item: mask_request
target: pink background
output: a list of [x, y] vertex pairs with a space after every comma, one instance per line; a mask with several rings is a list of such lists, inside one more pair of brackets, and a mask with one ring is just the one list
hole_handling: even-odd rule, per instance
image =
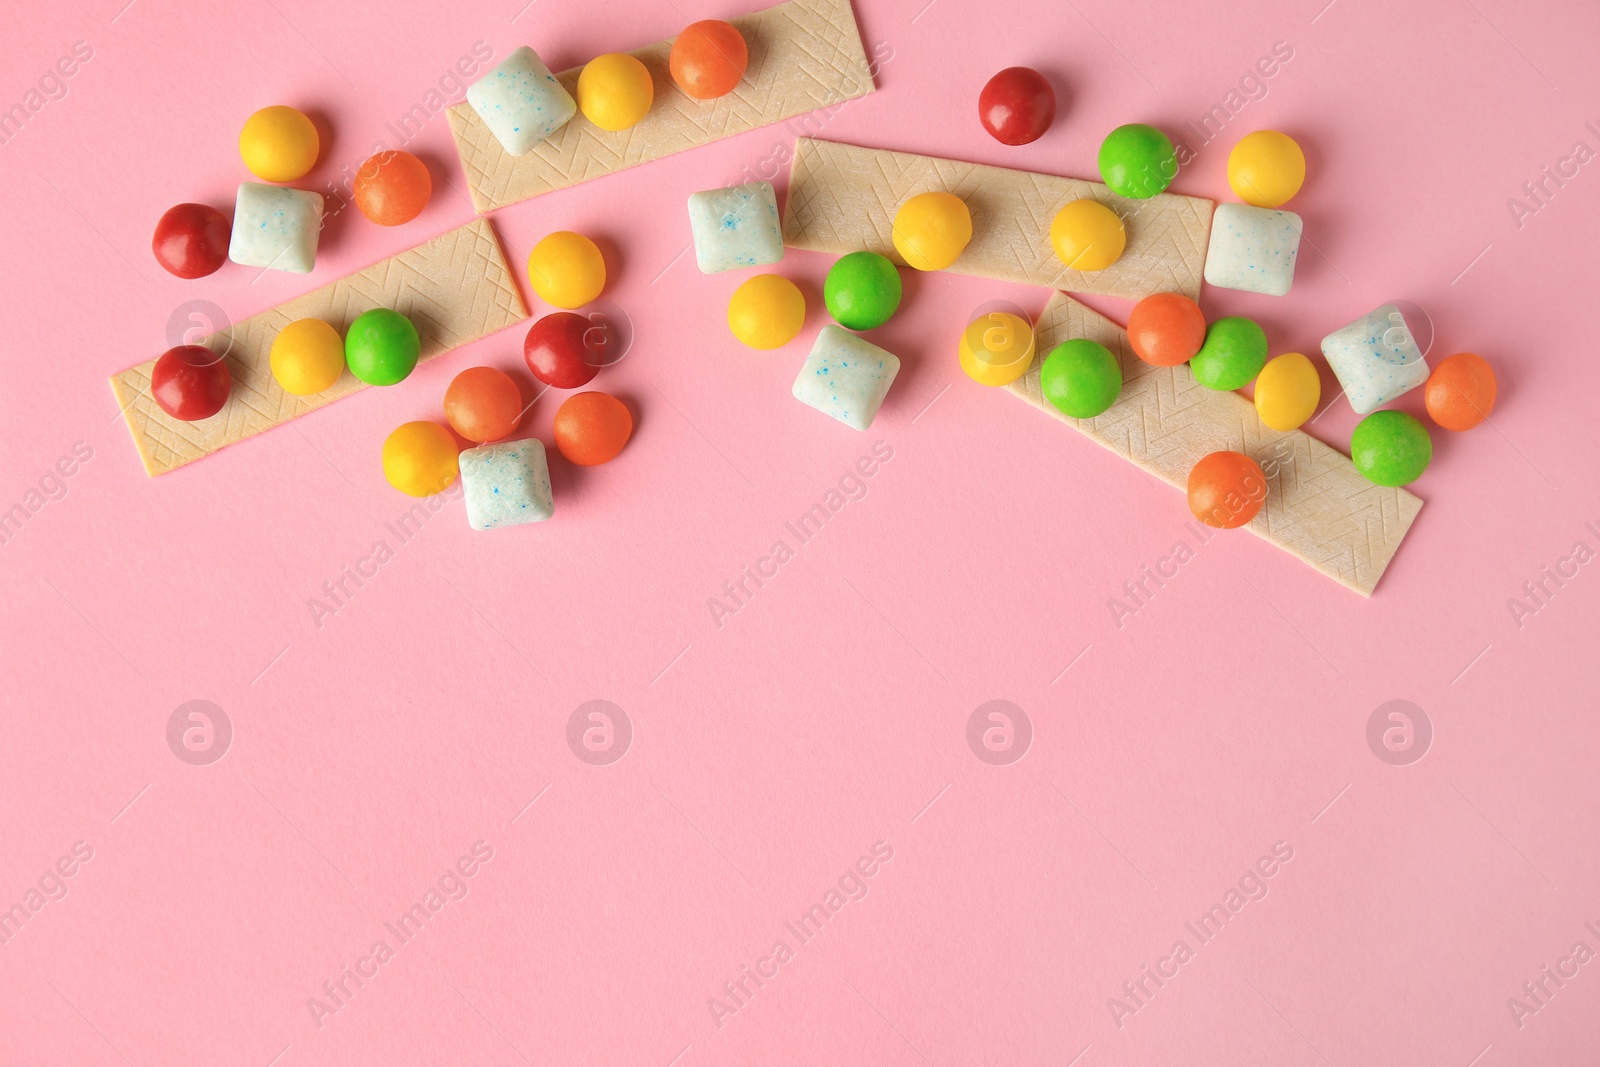
[[[631, 404], [638, 432], [617, 462], [589, 470], [554, 461], [555, 521], [487, 534], [468, 530], [458, 496], [403, 545], [387, 529], [411, 504], [382, 482], [378, 446], [400, 421], [434, 417], [453, 374], [482, 362], [525, 376], [516, 328], [167, 477], [144, 476], [105, 379], [162, 351], [172, 310], [200, 298], [240, 319], [472, 218], [444, 116], [407, 144], [434, 172], [435, 199], [415, 223], [384, 231], [347, 209], [330, 222], [313, 277], [228, 268], [197, 283], [164, 275], [147, 251], [154, 220], [182, 199], [232, 208], [241, 120], [270, 102], [307, 108], [330, 136], [306, 187], [324, 189], [481, 40], [497, 57], [530, 42], [558, 69], [744, 9], [728, 2], [594, 3], [271, 3], [204, 12], [169, 0], [14, 6], [0, 42], [0, 104], [16, 102], [79, 40], [94, 54], [0, 151], [3, 215], [0, 509], [56, 491], [1, 548], [0, 907], [59, 886], [0, 948], [0, 1062], [73, 1064], [717, 1063], [1026, 1064], [1570, 1064], [1599, 1055], [1600, 962], [1589, 961], [1519, 1026], [1506, 1002], [1600, 928], [1595, 672], [1600, 564], [1587, 563], [1520, 621], [1507, 602], [1582, 541], [1600, 550], [1592, 323], [1600, 166], [1591, 162], [1518, 226], [1507, 202], [1581, 141], [1600, 150], [1594, 6], [1490, 0], [1177, 4], [862, 0], [857, 11], [881, 90], [828, 118], [822, 137], [1086, 177], [1111, 126], [1150, 120], [1199, 149], [1175, 191], [1226, 199], [1225, 155], [1238, 134], [1275, 126], [1305, 145], [1307, 246], [1290, 298], [1206, 291], [1206, 312], [1257, 316], [1276, 351], [1314, 351], [1322, 335], [1391, 298], [1416, 301], [1438, 330], [1432, 358], [1469, 348], [1491, 359], [1502, 388], [1492, 426], [1437, 438], [1420, 517], [1370, 602], [1246, 534], [1217, 536], [1119, 629], [1106, 603], [1189, 533], [1183, 497], [1008, 396], [963, 378], [952, 348], [969, 311], [994, 298], [1039, 310], [1044, 291], [946, 275], [908, 276], [901, 314], [873, 337], [905, 362], [877, 423], [859, 435], [794, 402], [788, 388], [818, 327], [826, 257], [791, 251], [781, 265], [813, 304], [802, 337], [772, 354], [740, 348], [722, 323], [738, 275], [695, 270], [683, 199], [788, 154], [794, 131], [772, 127], [495, 213], [516, 268], [543, 233], [573, 227], [599, 239], [638, 340], [595, 384]], [[1035, 145], [1010, 150], [982, 133], [973, 101], [990, 73], [1019, 62], [1047, 71], [1063, 99], [1056, 126]], [[707, 603], [766, 552], [878, 442], [891, 452], [854, 499], [720, 627]], [[992, 699], [1015, 701], [1033, 723], [1031, 750], [1009, 767], [980, 762], [965, 741], [969, 715]], [[567, 718], [591, 698], [616, 702], [634, 729], [625, 759], [592, 767], [567, 747]], [[167, 747], [167, 719], [194, 698], [221, 706], [235, 734], [221, 761], [192, 767]], [[1432, 721], [1432, 749], [1409, 767], [1380, 761], [1365, 738], [1375, 708], [1412, 700]], [[785, 929], [881, 841], [892, 855], [809, 944]], [[409, 943], [385, 930], [481, 840], [493, 854]], [[1208, 944], [1185, 929], [1279, 844], [1293, 856]], [[1294, 54], [1206, 145], [1188, 129], [1281, 40]], [[306, 603], [382, 539], [395, 555], [318, 629]], [[707, 1003], [781, 939], [794, 955], [720, 1027]], [[394, 954], [320, 1026], [307, 1002], [382, 939]], [[1182, 939], [1194, 953], [1133, 1015], [1107, 1005]], [[1356, 419], [1341, 399], [1312, 428], [1342, 450]], [[527, 430], [547, 441], [559, 394], [536, 402]], [[93, 457], [60, 483], [46, 477], [78, 441]], [[1127, 302], [1091, 301], [1121, 321]]]

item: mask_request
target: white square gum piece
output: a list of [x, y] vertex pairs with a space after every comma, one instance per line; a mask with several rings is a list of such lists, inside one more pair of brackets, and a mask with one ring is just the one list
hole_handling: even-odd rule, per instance
[[830, 324], [821, 330], [792, 388], [793, 397], [860, 432], [870, 427], [900, 368], [898, 357], [839, 326]]
[[1204, 280], [1211, 286], [1282, 297], [1290, 292], [1303, 226], [1301, 218], [1293, 212], [1223, 202], [1218, 205], [1214, 214], [1204, 272]]
[[1403, 315], [1394, 304], [1385, 304], [1362, 318], [1325, 337], [1321, 343], [1321, 349], [1356, 413], [1364, 415], [1424, 384], [1429, 376], [1429, 370]]
[[523, 156], [565, 125], [576, 113], [578, 104], [531, 48], [524, 46], [515, 50], [503, 61], [467, 90], [467, 100], [509, 155]]
[[759, 181], [740, 185], [695, 193], [689, 197], [688, 207], [697, 261], [700, 270], [707, 274], [779, 262], [783, 255], [783, 241], [774, 188], [769, 182]]
[[254, 183], [242, 183], [238, 189], [228, 256], [240, 265], [307, 274], [313, 270], [321, 225], [323, 198], [317, 193], [292, 188]]
[[460, 453], [460, 468], [468, 522], [473, 529], [482, 530], [545, 521], [553, 516], [553, 505], [545, 448], [537, 438], [470, 448]]

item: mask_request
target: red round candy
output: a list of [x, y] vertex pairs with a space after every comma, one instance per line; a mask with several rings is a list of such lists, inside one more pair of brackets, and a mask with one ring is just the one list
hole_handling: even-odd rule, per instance
[[152, 241], [152, 250], [157, 261], [170, 273], [181, 278], [194, 279], [214, 273], [227, 258], [231, 229], [229, 221], [222, 213], [207, 205], [184, 202], [171, 208], [158, 221]]
[[574, 389], [587, 384], [598, 372], [598, 364], [586, 342], [586, 337], [592, 326], [590, 320], [581, 315], [569, 312], [557, 312], [537, 320], [527, 334], [524, 345], [524, 355], [530, 372], [542, 383], [558, 389]]
[[1012, 146], [1027, 144], [1040, 138], [1053, 123], [1056, 107], [1055, 94], [1049, 82], [1038, 71], [1025, 67], [1010, 67], [993, 76], [981, 91], [979, 102], [979, 117], [985, 129], [1000, 142]]
[[166, 414], [178, 420], [190, 422], [206, 419], [218, 413], [226, 403], [231, 389], [231, 376], [223, 359], [210, 349], [199, 345], [181, 345], [168, 350], [157, 360], [151, 374], [151, 391], [154, 399]]

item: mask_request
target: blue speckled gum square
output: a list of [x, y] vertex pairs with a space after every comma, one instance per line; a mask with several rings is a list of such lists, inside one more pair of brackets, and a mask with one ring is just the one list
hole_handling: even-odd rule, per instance
[[830, 324], [822, 329], [793, 386], [792, 392], [796, 399], [859, 431], [869, 429], [900, 368], [898, 357], [839, 326]]
[[707, 274], [780, 262], [784, 249], [774, 188], [770, 183], [762, 181], [692, 194], [687, 201], [697, 261], [700, 270]]
[[483, 530], [543, 521], [553, 516], [553, 505], [545, 449], [537, 438], [475, 447], [460, 454], [460, 470], [469, 525], [474, 529]]
[[1353, 323], [1325, 337], [1321, 344], [1322, 351], [1356, 413], [1365, 415], [1426, 382], [1430, 372], [1403, 315], [1394, 304], [1386, 304]]
[[515, 50], [503, 61], [467, 90], [467, 100], [509, 155], [522, 157], [563, 126], [577, 113], [577, 103], [532, 49], [524, 46]]
[[242, 265], [307, 274], [313, 270], [320, 232], [323, 198], [317, 193], [298, 189], [255, 183], [244, 183], [239, 186], [228, 254], [231, 260]]
[[1204, 271], [1204, 280], [1212, 286], [1275, 296], [1287, 295], [1292, 287], [1296, 259], [1303, 229], [1302, 219], [1293, 212], [1223, 202], [1215, 209]]

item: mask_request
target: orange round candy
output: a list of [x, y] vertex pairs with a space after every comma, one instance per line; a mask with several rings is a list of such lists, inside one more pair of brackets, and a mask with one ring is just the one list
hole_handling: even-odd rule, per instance
[[515, 431], [520, 422], [523, 406], [519, 388], [508, 375], [492, 367], [474, 367], [460, 372], [452, 381], [444, 396], [444, 409], [447, 421], [461, 437], [479, 444], [504, 439]]
[[361, 166], [353, 182], [353, 192], [358, 209], [370, 220], [380, 225], [393, 226], [408, 222], [421, 213], [431, 197], [431, 178], [426, 167], [415, 155], [402, 151], [382, 151], [368, 158]]
[[1132, 350], [1144, 362], [1157, 366], [1175, 366], [1187, 361], [1197, 353], [1204, 342], [1207, 330], [1203, 313], [1195, 302], [1182, 294], [1166, 292], [1151, 295], [1139, 301], [1130, 312], [1127, 333]]
[[630, 412], [621, 401], [605, 393], [590, 391], [571, 396], [559, 408], [554, 418], [553, 431], [556, 447], [567, 460], [585, 467], [606, 463], [620, 453], [631, 435], [633, 424]]
[[1266, 479], [1259, 465], [1243, 454], [1230, 451], [1221, 451], [1207, 455], [1192, 468], [1187, 481], [1188, 502], [1193, 515], [1205, 524], [1216, 528], [1229, 529], [1240, 527], [1251, 521], [1261, 509], [1267, 494]]
[[727, 22], [716, 20], [703, 20], [690, 25], [674, 40], [669, 57], [669, 68], [673, 80], [686, 95], [698, 100], [715, 99], [731, 92], [743, 76], [748, 65], [748, 49], [744, 39], [737, 29]]
[[1485, 419], [1493, 409], [1497, 393], [1496, 377], [1487, 361], [1475, 353], [1463, 352], [1451, 356], [1440, 362], [1431, 373], [1425, 386], [1425, 400], [1427, 411], [1436, 424], [1447, 430], [1464, 431], [1473, 428]]

